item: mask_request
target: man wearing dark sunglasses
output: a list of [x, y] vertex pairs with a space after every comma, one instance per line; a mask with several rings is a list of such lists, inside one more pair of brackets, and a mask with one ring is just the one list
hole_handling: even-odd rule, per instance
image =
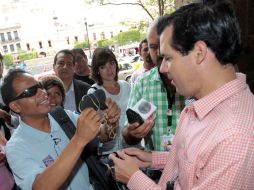
[[74, 189], [93, 189], [89, 181], [88, 169], [86, 163], [81, 161], [79, 158], [84, 148], [96, 135], [99, 129], [100, 123], [100, 118], [94, 110], [90, 108], [85, 109], [80, 115], [75, 114], [67, 110], [66, 111], [71, 120], [77, 127], [76, 133], [70, 141], [58, 124], [49, 113], [50, 109], [49, 101], [46, 91], [42, 88], [41, 84], [36, 81], [33, 76], [25, 71], [17, 69], [9, 72], [4, 79], [1, 91], [5, 104], [9, 106], [13, 111], [19, 114], [20, 118], [20, 124], [9, 141], [6, 146], [6, 153], [9, 164], [14, 174], [17, 185], [22, 189]]

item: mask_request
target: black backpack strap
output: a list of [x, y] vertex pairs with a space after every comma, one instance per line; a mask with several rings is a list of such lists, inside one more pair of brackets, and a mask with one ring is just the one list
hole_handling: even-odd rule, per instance
[[65, 133], [69, 139], [71, 139], [75, 133], [76, 129], [75, 125], [73, 123], [67, 114], [61, 106], [58, 106], [54, 108], [53, 109], [50, 113], [50, 114], [58, 123]]
[[[108, 189], [108, 182], [109, 184], [107, 177], [105, 173], [106, 170], [102, 164], [101, 164], [97, 155], [89, 154], [85, 151], [84, 150], [81, 156], [81, 159], [86, 162], [87, 166], [89, 170], [90, 182], [94, 185], [96, 190]], [[73, 136], [75, 132], [76, 128], [75, 126], [67, 114], [62, 107], [58, 106], [57, 105], [50, 113], [50, 115], [56, 120], [70, 140]]]
[[[8, 141], [10, 139], [11, 135], [10, 129], [6, 126], [5, 122], [1, 117], [0, 122], [0, 126], [1, 124], [2, 125], [5, 133], [5, 137]], [[0, 127], [1, 129], [1, 126]]]

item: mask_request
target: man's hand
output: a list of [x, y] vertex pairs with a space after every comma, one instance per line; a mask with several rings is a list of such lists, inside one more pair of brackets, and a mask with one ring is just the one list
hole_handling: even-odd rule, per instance
[[107, 103], [108, 109], [104, 112], [106, 112], [107, 116], [108, 119], [111, 124], [115, 124], [119, 119], [121, 114], [121, 110], [120, 109], [116, 103], [117, 102], [114, 102], [111, 98], [107, 98], [106, 101], [106, 105]]
[[138, 125], [140, 124], [136, 122], [137, 123], [130, 124], [126, 127], [124, 128], [123, 132], [123, 136], [125, 140], [128, 144], [135, 144], [147, 135], [153, 127], [154, 125], [154, 115], [153, 115], [147, 119], [142, 125]]
[[139, 168], [147, 167], [151, 165], [152, 159], [151, 153], [135, 148], [128, 148], [121, 151], [116, 152], [120, 158], [117, 158], [117, 157], [114, 153], [109, 155], [109, 159], [112, 159], [114, 163], [114, 170], [116, 179], [121, 182], [125, 184], [127, 184], [130, 178], [135, 172], [139, 170]]
[[130, 156], [129, 156], [123, 152], [118, 152], [119, 157], [118, 159], [114, 153], [109, 155], [109, 159], [113, 160], [114, 164], [114, 165], [111, 169], [113, 170], [116, 180], [121, 182], [125, 184], [127, 184], [130, 178], [135, 172], [139, 170], [139, 168], [135, 161], [135, 158]]
[[[150, 152], [145, 151], [141, 149], [133, 147], [128, 148], [124, 149], [121, 151], [128, 155], [134, 157], [135, 159], [136, 164], [140, 167], [138, 168], [146, 168], [151, 166], [152, 162], [152, 153]], [[121, 154], [120, 152], [119, 154]]]
[[83, 145], [85, 145], [93, 139], [94, 139], [97, 134], [99, 130], [100, 122], [100, 117], [97, 113], [93, 108], [87, 108], [82, 111], [78, 120], [77, 127], [77, 129], [75, 135], [79, 140], [80, 143], [81, 141]]
[[132, 136], [136, 138], [142, 139], [143, 138], [148, 134], [154, 125], [154, 121], [148, 120], [147, 120], [141, 125], [136, 124], [138, 123], [130, 124], [129, 124], [128, 128], [127, 126], [128, 133]]

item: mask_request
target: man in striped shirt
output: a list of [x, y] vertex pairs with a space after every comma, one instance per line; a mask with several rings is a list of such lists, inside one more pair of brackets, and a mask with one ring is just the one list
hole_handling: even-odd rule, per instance
[[144, 136], [146, 141], [148, 135], [151, 135], [151, 142], [145, 142], [145, 146], [146, 150], [166, 151], [169, 147], [168, 145], [172, 143], [162, 143], [164, 139], [167, 142], [170, 140], [172, 141], [179, 118], [181, 112], [184, 107], [184, 97], [175, 92], [175, 88], [171, 85], [169, 80], [166, 74], [163, 74], [159, 71], [162, 60], [159, 51], [160, 46], [159, 43], [159, 38], [156, 27], [160, 18], [152, 23], [149, 28], [147, 34], [147, 38], [149, 50], [149, 53], [153, 62], [157, 66], [145, 73], [137, 79], [136, 83], [132, 87], [132, 88], [128, 104], [128, 107], [132, 108], [142, 97], [149, 102], [153, 103], [157, 109], [155, 115], [154, 125], [149, 125], [149, 128], [146, 124], [139, 126], [135, 123], [134, 125], [130, 124], [129, 126], [124, 129], [123, 135], [125, 139], [128, 144], [135, 144], [140, 141]]
[[[126, 149], [118, 153], [121, 159], [116, 158], [113, 154], [109, 156], [114, 162], [116, 179], [126, 184], [130, 190], [154, 189], [178, 189], [188, 190], [193, 189], [199, 190], [204, 189], [238, 189], [245, 190], [254, 189], [254, 97], [246, 83], [246, 78], [244, 74], [235, 72], [234, 65], [241, 49], [241, 44], [239, 26], [232, 7], [227, 1], [208, 1], [213, 3], [192, 3], [181, 8], [169, 16], [165, 17], [158, 25], [158, 32], [160, 36], [160, 49], [164, 59], [160, 71], [169, 74], [178, 92], [187, 97], [195, 97], [196, 101], [185, 108], [182, 112], [171, 152], [167, 153], [146, 152], [135, 148]], [[141, 172], [138, 167], [149, 167], [164, 169], [158, 185]]]

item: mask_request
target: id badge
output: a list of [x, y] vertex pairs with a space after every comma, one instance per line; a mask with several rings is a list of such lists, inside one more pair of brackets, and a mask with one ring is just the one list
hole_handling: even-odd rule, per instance
[[164, 151], [169, 151], [171, 149], [173, 142], [174, 135], [170, 134], [171, 135], [162, 135], [161, 138], [161, 143], [163, 144], [161, 144], [163, 148]]

